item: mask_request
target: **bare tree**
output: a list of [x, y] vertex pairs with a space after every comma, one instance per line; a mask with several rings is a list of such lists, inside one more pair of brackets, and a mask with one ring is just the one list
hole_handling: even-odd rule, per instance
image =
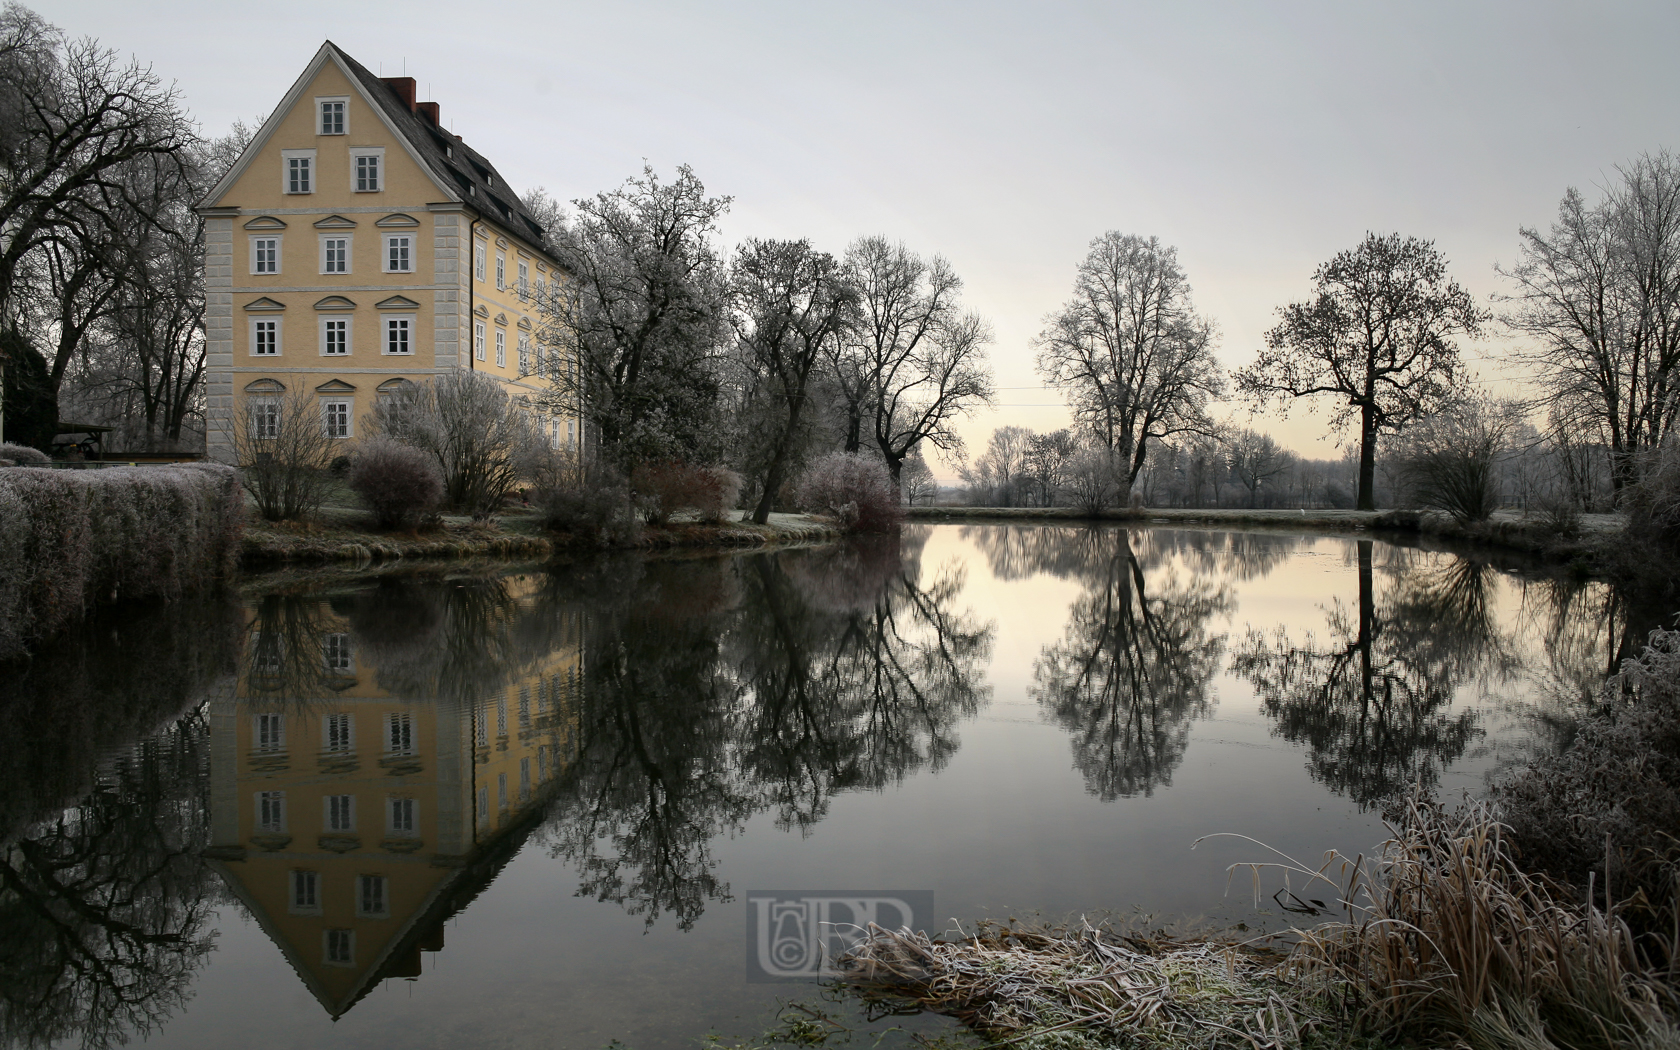
[[1251, 508], [1258, 506], [1259, 492], [1265, 482], [1287, 471], [1292, 463], [1292, 455], [1278, 445], [1269, 435], [1259, 433], [1251, 429], [1239, 429], [1225, 438], [1227, 460], [1232, 473], [1249, 492]]
[[1012, 506], [1016, 504], [1027, 473], [1028, 458], [1035, 435], [1029, 428], [1006, 426], [994, 429], [986, 449], [971, 466], [965, 463], [958, 468], [961, 477], [970, 490], [970, 501], [979, 505]]
[[1359, 510], [1374, 509], [1375, 459], [1379, 435], [1434, 412], [1449, 400], [1462, 370], [1455, 337], [1479, 337], [1487, 314], [1477, 307], [1471, 294], [1448, 277], [1446, 257], [1429, 242], [1419, 238], [1369, 233], [1358, 247], [1340, 253], [1314, 271], [1315, 298], [1280, 308], [1281, 323], [1266, 334], [1266, 347], [1255, 362], [1237, 373], [1238, 388], [1257, 402], [1326, 395], [1343, 400], [1332, 420], [1333, 427], [1357, 417], [1360, 422]]
[[919, 449], [914, 451], [905, 459], [901, 473], [901, 485], [904, 499], [907, 505], [914, 506], [918, 504], [931, 505], [937, 498], [939, 485]]
[[184, 151], [195, 141], [193, 126], [180, 107], [177, 92], [137, 61], [125, 62], [93, 39], [69, 40], [26, 8], [12, 3], [0, 11], [0, 229], [0, 322], [16, 324], [16, 288], [31, 253], [55, 243], [101, 244], [109, 233], [152, 221], [145, 197], [151, 186], [180, 174]]
[[739, 345], [754, 372], [760, 396], [766, 403], [768, 429], [759, 436], [766, 453], [760, 498], [751, 519], [764, 524], [786, 478], [810, 398], [813, 376], [827, 350], [831, 350], [853, 319], [857, 295], [838, 262], [828, 254], [815, 251], [807, 241], [748, 241], [738, 250], [733, 269], [734, 323]]
[[1214, 327], [1194, 311], [1188, 279], [1172, 248], [1157, 241], [1111, 231], [1091, 241], [1089, 254], [1077, 267], [1073, 298], [1049, 318], [1046, 329], [1035, 339], [1038, 372], [1068, 398], [1079, 432], [1111, 454], [1122, 501], [1144, 466], [1150, 442], [1186, 431], [1205, 431], [1210, 425], [1205, 412], [1208, 400], [1223, 391], [1223, 378], [1213, 355]]
[[75, 403], [77, 418], [93, 418], [119, 426], [119, 439], [146, 448], [183, 445], [190, 439], [189, 421], [202, 418], [202, 386], [205, 363], [202, 221], [191, 208], [199, 191], [209, 186], [220, 163], [215, 144], [194, 153], [187, 177], [153, 187], [149, 209], [155, 221], [138, 224], [100, 247], [95, 288], [105, 289], [106, 297], [85, 339], [77, 335], [78, 345], [69, 346], [73, 302], [64, 302], [59, 357], [75, 351], [61, 386], [61, 400]]
[[717, 362], [728, 329], [725, 269], [714, 244], [717, 219], [727, 211], [730, 197], [706, 197], [703, 184], [686, 165], [672, 183], [663, 183], [650, 166], [615, 190], [572, 202], [577, 214], [559, 232], [555, 251], [569, 275], [550, 284], [542, 298], [540, 343], [558, 348], [544, 366], [555, 387], [544, 407], [568, 414], [580, 405], [600, 439], [603, 454], [624, 467], [637, 458], [694, 457], [714, 443], [718, 389]]
[[476, 371], [456, 371], [438, 376], [403, 395], [385, 398], [376, 408], [371, 421], [374, 431], [432, 454], [443, 474], [447, 504], [483, 520], [497, 512], [522, 481], [533, 480], [548, 469], [553, 456], [529, 407], [509, 395], [503, 382]]
[[975, 314], [960, 312], [961, 281], [944, 258], [925, 259], [883, 237], [864, 237], [850, 244], [844, 259], [858, 290], [860, 319], [848, 338], [840, 341], [831, 356], [831, 365], [845, 402], [848, 418], [846, 452], [858, 451], [866, 440], [874, 443], [897, 484], [905, 457], [923, 441], [942, 450], [961, 452], [963, 445], [951, 424], [977, 404], [991, 404], [994, 389], [983, 349], [992, 340], [989, 326]]
[[245, 488], [256, 501], [259, 513], [267, 520], [292, 520], [314, 513], [324, 501], [330, 479], [326, 469], [339, 443], [328, 435], [317, 398], [304, 389], [247, 397], [233, 435], [233, 444]]
[[1588, 205], [1576, 189], [1567, 190], [1549, 233], [1523, 227], [1520, 262], [1499, 272], [1518, 286], [1504, 323], [1536, 341], [1521, 357], [1536, 369], [1549, 394], [1554, 416], [1562, 416], [1576, 433], [1597, 433], [1610, 450], [1613, 490], [1618, 494], [1637, 477], [1640, 454], [1659, 447], [1673, 430], [1680, 407], [1680, 158], [1665, 151], [1642, 156], [1618, 172], [1620, 179], [1597, 205]]
[[1073, 461], [1079, 450], [1078, 442], [1070, 428], [1064, 428], [1045, 434], [1031, 436], [1025, 460], [1025, 473], [1035, 489], [1037, 503], [1041, 506], [1053, 506], [1057, 497], [1068, 484]]

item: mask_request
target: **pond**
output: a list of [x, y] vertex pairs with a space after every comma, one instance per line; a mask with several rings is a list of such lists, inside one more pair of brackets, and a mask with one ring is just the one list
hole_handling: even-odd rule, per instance
[[764, 900], [913, 898], [941, 929], [986, 918], [1241, 922], [1260, 930], [1299, 921], [1226, 866], [1266, 857], [1256, 843], [1204, 835], [1235, 832], [1302, 859], [1371, 849], [1383, 836], [1381, 801], [1419, 780], [1454, 796], [1567, 734], [1571, 712], [1668, 611], [1630, 608], [1613, 589], [1489, 553], [1428, 550], [1373, 538], [1163, 528], [935, 525], [835, 547], [716, 557], [609, 556], [562, 566], [304, 574], [250, 583], [240, 597], [107, 617], [56, 643], [0, 681], [0, 880], [0, 1045], [208, 1047], [693, 1047], [710, 1031], [735, 1040], [763, 1032], [783, 1000], [802, 999], [901, 1043], [909, 1032], [950, 1031], [940, 1017], [868, 1019], [808, 981], [766, 981], [759, 925]]

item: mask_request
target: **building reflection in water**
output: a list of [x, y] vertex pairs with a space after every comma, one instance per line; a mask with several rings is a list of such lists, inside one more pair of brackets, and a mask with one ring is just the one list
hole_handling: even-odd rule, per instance
[[575, 760], [582, 673], [581, 616], [576, 610], [534, 605], [541, 577], [513, 577], [422, 587], [391, 580], [368, 591], [332, 597], [268, 595], [249, 611], [244, 664], [233, 696], [211, 702], [211, 844], [205, 856], [329, 1014], [338, 1017], [386, 978], [420, 976], [422, 953], [443, 950], [443, 923], [471, 900], [517, 850]]

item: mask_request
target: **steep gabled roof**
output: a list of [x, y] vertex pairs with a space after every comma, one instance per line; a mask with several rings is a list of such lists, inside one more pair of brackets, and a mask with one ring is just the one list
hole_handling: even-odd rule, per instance
[[333, 49], [370, 98], [381, 108], [388, 122], [413, 146], [439, 182], [455, 191], [455, 197], [540, 249], [545, 242], [542, 228], [488, 159], [460, 139], [409, 108], [405, 102], [380, 78], [329, 41], [325, 46]]
[[428, 174], [446, 199], [461, 203], [539, 249], [544, 247], [543, 229], [487, 158], [465, 144], [462, 140], [412, 109], [389, 85], [329, 40], [325, 43], [235, 163], [201, 203], [199, 207], [214, 207], [271, 137], [274, 126], [299, 100], [305, 87], [328, 60], [335, 63], [403, 143], [410, 154]]

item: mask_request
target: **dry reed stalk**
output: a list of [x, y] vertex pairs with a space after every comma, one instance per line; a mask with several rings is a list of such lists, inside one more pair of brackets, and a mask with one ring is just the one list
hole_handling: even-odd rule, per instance
[[867, 997], [912, 999], [927, 1010], [953, 1016], [1004, 1045], [1104, 1046], [1109, 1045], [1236, 1047], [1251, 1050], [1294, 1048], [1330, 1019], [1322, 1003], [1298, 982], [1293, 988], [1278, 976], [1275, 957], [1234, 944], [1211, 941], [1147, 941], [1084, 923], [1062, 932], [1034, 932], [990, 926], [959, 940], [934, 940], [925, 934], [870, 926], [865, 940], [838, 963], [848, 983]]
[[1474, 800], [1455, 812], [1414, 793], [1376, 858], [1352, 860], [1331, 853], [1317, 870], [1290, 859], [1231, 866], [1252, 871], [1258, 888], [1261, 871], [1275, 870], [1331, 886], [1349, 919], [1297, 931], [1300, 940], [1282, 972], [1331, 983], [1348, 991], [1364, 1024], [1387, 1035], [1448, 1037], [1471, 1047], [1679, 1047], [1674, 989], [1640, 963], [1629, 927], [1618, 917], [1610, 889], [1590, 889], [1583, 903], [1561, 901], [1551, 883], [1523, 872], [1493, 809]]

